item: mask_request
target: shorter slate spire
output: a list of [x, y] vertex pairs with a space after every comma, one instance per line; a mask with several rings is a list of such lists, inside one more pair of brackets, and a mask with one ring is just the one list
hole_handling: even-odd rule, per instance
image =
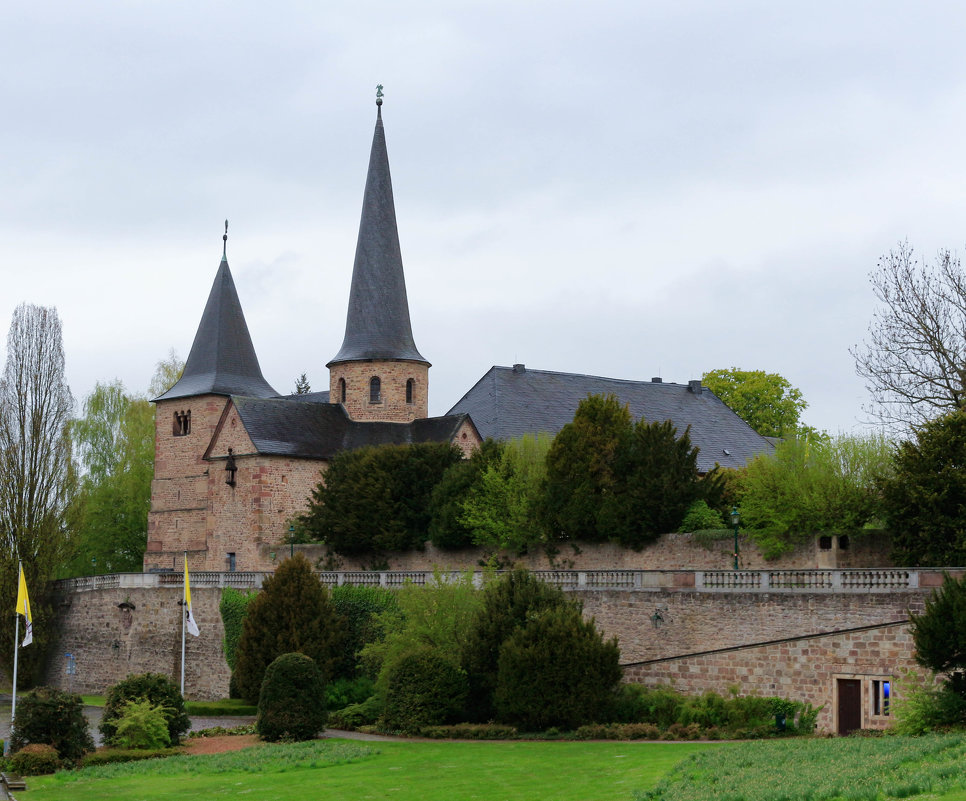
[[208, 394], [225, 395], [235, 394], [263, 398], [278, 397], [278, 393], [267, 383], [262, 375], [227, 260], [227, 219], [223, 241], [223, 256], [181, 377], [175, 385], [156, 400], [164, 400]]
[[381, 115], [382, 85], [377, 88], [377, 118], [371, 152], [352, 277], [344, 341], [340, 350], [327, 366], [346, 361], [405, 360], [429, 364], [416, 348], [413, 337], [396, 220], [385, 134]]

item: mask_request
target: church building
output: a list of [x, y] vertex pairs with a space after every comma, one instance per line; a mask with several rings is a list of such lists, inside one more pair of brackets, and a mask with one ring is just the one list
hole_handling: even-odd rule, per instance
[[413, 339], [395, 213], [386, 142], [379, 99], [353, 272], [344, 342], [330, 362], [330, 391], [282, 397], [264, 380], [228, 264], [226, 230], [223, 256], [180, 380], [156, 400], [156, 451], [144, 570], [179, 569], [183, 552], [187, 552], [190, 570], [272, 570], [263, 546], [283, 543], [291, 518], [303, 511], [329, 460], [341, 450], [392, 443], [453, 442], [467, 455], [482, 441], [468, 413], [428, 417], [429, 362], [420, 354]]
[[144, 571], [180, 569], [184, 551], [191, 570], [230, 571], [272, 570], [275, 550], [283, 546], [292, 519], [303, 512], [330, 459], [340, 451], [372, 445], [451, 441], [467, 455], [486, 437], [506, 439], [528, 433], [555, 433], [572, 418], [579, 401], [591, 394], [614, 394], [628, 405], [634, 419], [671, 420], [681, 433], [689, 427], [692, 443], [699, 448], [699, 470], [708, 471], [716, 464], [736, 468], [773, 447], [696, 380], [682, 386], [660, 381], [640, 382], [528, 369], [523, 365], [491, 368], [444, 417], [428, 417], [429, 364], [413, 340], [379, 97], [352, 277], [344, 341], [329, 363], [330, 391], [281, 396], [262, 375], [227, 260], [227, 225], [224, 252], [180, 380], [156, 400], [155, 462]]

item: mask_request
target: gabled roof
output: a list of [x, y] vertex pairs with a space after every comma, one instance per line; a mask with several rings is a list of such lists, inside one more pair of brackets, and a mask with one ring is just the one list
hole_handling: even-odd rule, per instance
[[708, 389], [695, 382], [685, 385], [671, 383], [631, 381], [579, 374], [534, 370], [518, 365], [513, 368], [494, 366], [449, 410], [448, 414], [469, 414], [483, 438], [510, 439], [529, 433], [545, 432], [554, 435], [572, 419], [579, 403], [589, 395], [614, 395], [627, 406], [633, 418], [656, 422], [670, 420], [681, 434], [690, 425], [690, 439], [699, 449], [697, 463], [699, 471], [707, 472], [717, 463], [724, 467], [742, 467], [758, 453], [773, 451], [774, 446], [745, 423]]
[[156, 400], [164, 400], [208, 394], [224, 395], [239, 394], [267, 398], [279, 395], [263, 378], [226, 257], [223, 256], [181, 377], [175, 385]]
[[340, 362], [376, 360], [408, 360], [429, 364], [416, 348], [413, 338], [395, 212], [386, 142], [380, 104], [373, 138], [352, 278], [344, 340], [340, 350], [327, 366]]
[[302, 458], [329, 459], [339, 452], [374, 445], [428, 442], [447, 442], [454, 439], [467, 416], [462, 414], [416, 420], [410, 423], [369, 422], [351, 420], [342, 405], [304, 400], [310, 396], [300, 396], [301, 402], [293, 402], [293, 398], [274, 398], [270, 399], [234, 396], [232, 400], [243, 424], [258, 453]]

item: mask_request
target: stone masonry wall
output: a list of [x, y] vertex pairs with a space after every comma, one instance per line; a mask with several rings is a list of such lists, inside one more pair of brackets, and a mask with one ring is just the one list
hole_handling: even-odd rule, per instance
[[907, 620], [909, 610], [921, 611], [928, 591], [914, 591], [861, 594], [663, 591], [629, 591], [579, 592], [586, 615], [594, 617], [607, 636], [618, 636], [622, 662], [636, 662], [764, 642], [797, 636]]
[[[907, 620], [908, 609], [921, 609], [930, 588], [917, 591], [874, 593], [797, 593], [705, 592], [665, 590], [607, 591], [577, 591], [586, 615], [594, 617], [606, 636], [617, 636], [623, 664], [679, 657], [698, 659], [685, 655], [753, 645], [787, 638]], [[147, 588], [78, 590], [64, 596], [57, 625], [61, 640], [55, 645], [47, 681], [65, 688], [63, 653], [74, 653], [78, 670], [72, 685], [76, 691], [98, 693], [130, 673], [161, 672], [176, 678], [180, 673], [180, 584]], [[187, 695], [194, 698], [225, 697], [230, 675], [221, 652], [223, 628], [218, 608], [221, 590], [193, 586], [194, 615], [202, 632], [200, 638], [187, 637], [186, 679]], [[628, 675], [666, 681], [681, 675], [703, 675], [706, 671], [635, 666]], [[757, 676], [755, 687], [764, 688], [768, 662], [764, 657], [760, 675], [736, 666], [734, 676]], [[733, 673], [720, 672], [722, 682]], [[877, 661], [876, 670], [888, 673]], [[879, 659], [871, 649], [869, 658]], [[805, 660], [810, 651], [799, 654]]]
[[[179, 567], [182, 551], [188, 551], [190, 569], [202, 568], [205, 562], [208, 482], [208, 463], [202, 458], [225, 408], [226, 398], [209, 395], [158, 402], [155, 415], [155, 470], [151, 493], [151, 508], [148, 519], [147, 547], [144, 559], [145, 569]], [[191, 412], [190, 434], [183, 436], [174, 436], [174, 412]]]
[[[346, 383], [346, 400], [344, 406], [352, 420], [368, 421], [405, 422], [428, 417], [428, 366], [417, 362], [401, 361], [373, 361], [369, 362], [344, 362], [333, 364], [330, 368], [330, 399], [332, 403], [340, 402], [339, 379], [344, 379]], [[379, 376], [381, 388], [381, 399], [379, 403], [370, 403], [370, 379]], [[409, 379], [414, 380], [413, 403], [406, 403], [406, 384]]]
[[895, 681], [908, 669], [923, 675], [923, 670], [913, 660], [913, 645], [907, 622], [859, 630], [826, 634], [769, 644], [625, 666], [625, 679], [650, 686], [668, 684], [689, 695], [711, 690], [723, 694], [734, 688], [742, 695], [780, 696], [811, 703], [815, 707], [822, 706], [818, 719], [818, 730], [833, 732], [838, 730], [837, 679], [859, 679], [862, 683], [861, 728], [886, 728], [893, 718], [887, 714], [875, 715], [872, 701], [873, 681]]
[[[80, 693], [103, 694], [108, 687], [132, 673], [155, 672], [165, 674], [180, 684], [181, 656], [181, 608], [182, 587], [107, 589], [71, 593], [61, 599], [57, 624], [59, 638], [52, 649], [45, 683]], [[189, 699], [215, 699], [227, 697], [230, 673], [221, 648], [224, 631], [219, 610], [221, 589], [192, 588], [193, 613], [200, 630], [200, 637], [186, 635], [185, 694]], [[65, 653], [74, 654], [77, 673], [70, 683], [65, 673]]]

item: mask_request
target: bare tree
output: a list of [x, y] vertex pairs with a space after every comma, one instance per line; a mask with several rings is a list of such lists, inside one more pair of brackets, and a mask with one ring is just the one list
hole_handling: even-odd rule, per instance
[[902, 428], [921, 423], [938, 415], [966, 406], [966, 280], [958, 257], [949, 251], [940, 251], [932, 265], [919, 261], [909, 243], [903, 242], [886, 256], [882, 256], [869, 278], [879, 305], [869, 326], [869, 340], [851, 349], [858, 374], [865, 379], [873, 400], [872, 413], [883, 423]]
[[[44, 598], [46, 583], [64, 562], [68, 541], [68, 515], [75, 479], [67, 426], [75, 403], [65, 380], [61, 325], [56, 309], [23, 304], [15, 309], [8, 337], [6, 363], [0, 381], [0, 541], [4, 547], [0, 559], [0, 603], [11, 609], [16, 596], [17, 559], [23, 559], [40, 646], [24, 656], [29, 660], [25, 667], [37, 667], [41, 662], [44, 641], [49, 634], [36, 624], [50, 614]], [[6, 645], [1, 652], [8, 657]]]

